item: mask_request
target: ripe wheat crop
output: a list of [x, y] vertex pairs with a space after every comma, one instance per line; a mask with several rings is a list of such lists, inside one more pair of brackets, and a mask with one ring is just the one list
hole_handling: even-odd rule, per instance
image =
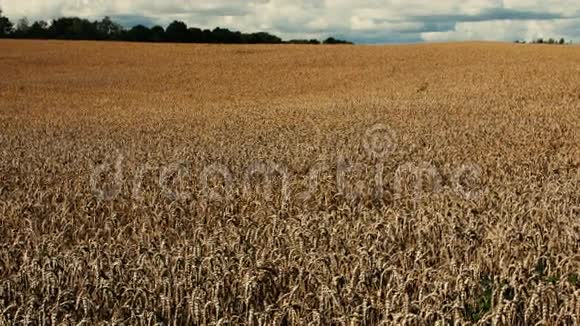
[[279, 325], [475, 325], [572, 325], [580, 321], [580, 47], [472, 43], [393, 46], [238, 46], [36, 41], [0, 41], [0, 324]]

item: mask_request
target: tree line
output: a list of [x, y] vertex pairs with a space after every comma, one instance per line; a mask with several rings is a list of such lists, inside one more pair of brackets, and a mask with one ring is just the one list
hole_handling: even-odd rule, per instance
[[[567, 40], [563, 38], [557, 39], [551, 38], [547, 39], [541, 38], [536, 38], [538, 39], [534, 39], [531, 41], [529, 43], [534, 44], [559, 44], [557, 45], [571, 44], [572, 41], [567, 41]], [[524, 44], [528, 43], [526, 40], [516, 40], [515, 43]]]
[[165, 28], [158, 25], [151, 28], [143, 25], [137, 25], [128, 29], [106, 17], [98, 21], [93, 21], [76, 17], [63, 17], [52, 20], [50, 24], [42, 20], [31, 23], [25, 18], [20, 19], [15, 25], [7, 17], [3, 16], [0, 8], [0, 38], [35, 39], [84, 40], [99, 40], [145, 42], [207, 43], [250, 44], [280, 44], [284, 43], [297, 44], [354, 44], [350, 42], [330, 37], [322, 42], [316, 39], [294, 40], [284, 41], [279, 37], [265, 32], [251, 33], [244, 33], [218, 27], [212, 30], [189, 27], [182, 21], [174, 21]]

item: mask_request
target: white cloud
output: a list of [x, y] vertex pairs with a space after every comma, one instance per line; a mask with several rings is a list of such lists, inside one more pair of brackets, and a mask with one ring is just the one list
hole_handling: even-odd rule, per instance
[[457, 23], [454, 29], [450, 31], [438, 32], [425, 32], [420, 34], [425, 41], [454, 41], [467, 40], [504, 41], [525, 40], [529, 41], [539, 38], [559, 38], [563, 37], [569, 40], [579, 36], [577, 31], [580, 26], [580, 20], [555, 20], [551, 21], [543, 20], [496, 20], [492, 21], [488, 21], [464, 23]]
[[50, 19], [61, 16], [79, 16], [94, 19], [107, 15], [132, 17], [131, 21], [141, 18], [146, 22], [166, 24], [175, 19], [183, 20], [190, 25], [204, 28], [223, 27], [251, 32], [262, 30], [277, 34], [285, 38], [338, 36], [350, 38], [359, 42], [397, 42], [463, 40], [504, 40], [527, 39], [538, 37], [555, 37], [580, 38], [580, 3], [576, 0], [476, 0], [253, 0], [160, 0], [0, 0], [0, 5], [8, 16], [15, 20], [26, 15], [29, 19]]
[[482, 22], [457, 23], [454, 30], [441, 32], [428, 32], [422, 33], [422, 38], [427, 41], [447, 41], [470, 40], [484, 40], [488, 41], [499, 40], [514, 40], [525, 34], [529, 34], [528, 29], [530, 24], [532, 23], [519, 21], [486, 21]]

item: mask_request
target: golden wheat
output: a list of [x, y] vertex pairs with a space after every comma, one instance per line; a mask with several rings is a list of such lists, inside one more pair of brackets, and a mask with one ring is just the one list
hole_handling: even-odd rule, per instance
[[177, 324], [317, 325], [578, 324], [580, 316], [580, 48], [467, 43], [381, 47], [287, 46], [235, 46], [35, 41], [0, 41], [0, 324]]

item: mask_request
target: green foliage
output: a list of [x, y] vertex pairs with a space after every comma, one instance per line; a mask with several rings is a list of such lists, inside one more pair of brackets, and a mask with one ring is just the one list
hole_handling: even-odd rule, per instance
[[282, 40], [278, 37], [264, 32], [260, 32], [258, 33], [254, 33], [247, 35], [244, 36], [246, 41], [245, 43], [282, 43]]
[[161, 26], [153, 26], [155, 27], [151, 28], [150, 35], [150, 41], [155, 42], [162, 42], [166, 39], [165, 32], [164, 28]]
[[48, 34], [51, 38], [60, 39], [85, 40], [90, 40], [99, 39], [99, 34], [97, 29], [96, 22], [91, 22], [88, 20], [75, 17], [64, 17], [52, 21], [52, 23], [48, 29]]
[[535, 269], [535, 273], [541, 276], [545, 276], [546, 274], [547, 262], [545, 258], [541, 258], [536, 262]]
[[167, 28], [165, 32], [167, 34], [165, 34], [167, 41], [174, 42], [184, 42], [189, 41], [188, 28], [186, 24], [180, 21], [173, 21]]
[[[537, 38], [539, 39], [532, 40], [531, 43], [534, 44], [551, 44], [562, 45], [566, 44], [566, 39], [564, 38], [557, 39], [551, 38], [547, 39], [547, 40], [543, 38]], [[527, 43], [524, 41], [519, 41], [519, 40], [515, 42], [518, 43]]]
[[132, 28], [126, 33], [125, 38], [125, 39], [129, 41], [140, 42], [147, 42], [151, 40], [151, 30], [148, 28], [142, 25], [137, 25]]
[[[27, 38], [65, 39], [76, 40], [116, 40], [146, 42], [176, 42], [199, 43], [226, 43], [249, 44], [275, 44], [284, 43], [281, 38], [264, 32], [252, 33], [244, 33], [218, 27], [213, 30], [203, 30], [193, 27], [189, 28], [184, 22], [174, 21], [165, 29], [161, 26], [155, 26], [151, 28], [142, 25], [138, 25], [126, 30], [119, 24], [112, 21], [110, 17], [106, 17], [99, 21], [92, 21], [76, 17], [66, 17], [54, 19], [50, 25], [43, 21], [38, 21], [30, 25], [27, 19], [20, 20], [17, 28], [14, 32], [13, 25], [8, 18], [2, 16], [0, 11], [0, 37]], [[286, 43], [303, 44], [320, 44], [319, 40], [294, 40]], [[346, 41], [331, 38], [326, 39], [325, 44], [353, 44]]]
[[480, 321], [485, 315], [491, 311], [493, 302], [493, 296], [494, 290], [501, 290], [502, 299], [510, 301], [515, 299], [515, 288], [511, 286], [507, 280], [502, 280], [495, 288], [492, 277], [484, 276], [480, 281], [480, 286], [477, 297], [470, 303], [465, 304], [463, 313], [465, 318], [474, 323]]
[[6, 37], [10, 35], [12, 32], [13, 28], [13, 24], [8, 18], [3, 16], [3, 12], [0, 8], [0, 38]]
[[545, 283], [548, 283], [552, 285], [556, 285], [560, 279], [560, 277], [556, 275], [549, 275], [548, 273], [547, 266], [547, 262], [545, 258], [540, 258], [537, 262], [534, 271], [539, 277], [540, 280]]
[[95, 22], [96, 27], [98, 34], [99, 39], [109, 39], [113, 40], [120, 39], [124, 31], [122, 26], [114, 22], [108, 17], [103, 18], [100, 22]]
[[30, 38], [46, 38], [48, 33], [48, 23], [44, 21], [40, 20], [33, 23], [27, 33], [27, 37]]
[[464, 316], [469, 320], [473, 322], [479, 321], [484, 315], [490, 311], [492, 307], [493, 293], [493, 280], [487, 276], [481, 279], [480, 288], [480, 295], [476, 298], [474, 302], [465, 304], [464, 309]]
[[344, 41], [345, 40], [336, 39], [332, 37], [328, 37], [323, 43], [324, 44], [353, 44], [352, 42]]
[[558, 277], [554, 276], [550, 276], [545, 278], [546, 282], [551, 283], [549, 284], [555, 285], [559, 279]]
[[570, 275], [568, 279], [568, 280], [570, 283], [578, 288], [580, 288], [580, 274], [576, 273], [575, 273], [571, 275]]
[[24, 33], [28, 33], [30, 26], [28, 19], [25, 17], [23, 18], [22, 18], [18, 21], [16, 29], [16, 32]]
[[286, 43], [291, 44], [313, 44], [315, 45], [320, 44], [322, 43], [318, 40], [314, 39], [306, 40], [308, 39], [294, 39], [286, 42]]

